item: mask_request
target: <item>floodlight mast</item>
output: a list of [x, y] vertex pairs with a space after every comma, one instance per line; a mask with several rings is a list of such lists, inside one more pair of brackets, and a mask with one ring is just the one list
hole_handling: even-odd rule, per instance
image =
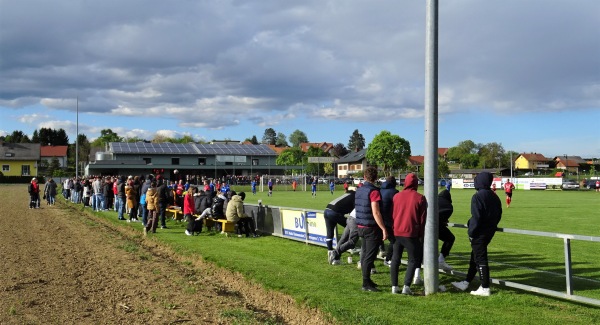
[[425, 86], [425, 149], [424, 172], [425, 178], [424, 191], [428, 204], [425, 230], [423, 262], [424, 266], [424, 283], [426, 295], [438, 292], [439, 279], [438, 246], [438, 202], [437, 185], [438, 163], [438, 103], [437, 99], [438, 91], [438, 0], [426, 0], [426, 31]]

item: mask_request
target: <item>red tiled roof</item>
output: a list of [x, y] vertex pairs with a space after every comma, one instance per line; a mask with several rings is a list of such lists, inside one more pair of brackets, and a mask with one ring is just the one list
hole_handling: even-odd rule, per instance
[[280, 154], [285, 150], [291, 148], [289, 147], [277, 147], [274, 145], [269, 145], [271, 144], [267, 145], [276, 153], [279, 155]]
[[43, 157], [62, 157], [67, 156], [67, 154], [68, 146], [41, 146], [40, 151], [40, 156]]
[[409, 159], [410, 164], [415, 165], [423, 165], [424, 163], [424, 156], [410, 156]]
[[333, 147], [334, 146], [333, 143], [322, 142], [320, 143], [300, 143], [300, 147], [303, 152], [307, 152], [309, 147], [321, 148], [324, 152], [329, 152]]
[[448, 148], [438, 148], [438, 155], [441, 156], [445, 156], [447, 154], [448, 150]]
[[540, 154], [535, 153], [531, 154], [522, 153], [521, 156], [523, 157], [528, 161], [533, 162], [531, 161], [544, 162], [551, 160], [547, 158]]

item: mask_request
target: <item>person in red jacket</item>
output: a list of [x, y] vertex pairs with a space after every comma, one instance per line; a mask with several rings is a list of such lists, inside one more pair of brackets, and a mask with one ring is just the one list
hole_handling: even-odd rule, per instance
[[[391, 262], [391, 269], [390, 274], [393, 294], [401, 293], [411, 295], [410, 285], [417, 269], [420, 268], [422, 262], [423, 248], [422, 240], [424, 236], [427, 211], [427, 202], [425, 197], [417, 192], [418, 186], [418, 179], [416, 175], [412, 173], [407, 175], [405, 182], [404, 189], [393, 196], [393, 208], [392, 212], [393, 226], [393, 233], [395, 240]], [[398, 275], [400, 262], [404, 248], [406, 248], [409, 260], [402, 290], [398, 287]]]
[[[195, 213], [195, 202], [194, 200], [192, 191], [190, 190], [191, 191], [187, 191], [183, 197], [183, 207], [184, 219], [188, 220], [188, 222], [189, 222], [194, 219], [193, 216]], [[186, 235], [190, 236], [193, 234], [188, 230], [186, 229], [185, 234], [186, 232]]]

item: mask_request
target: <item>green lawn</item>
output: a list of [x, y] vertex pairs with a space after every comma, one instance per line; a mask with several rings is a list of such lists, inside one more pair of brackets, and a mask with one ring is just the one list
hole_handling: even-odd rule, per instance
[[[185, 256], [198, 256], [219, 266], [243, 273], [248, 279], [271, 289], [287, 293], [301, 303], [320, 308], [342, 324], [396, 324], [406, 321], [433, 324], [541, 324], [589, 324], [600, 323], [600, 308], [575, 303], [493, 285], [490, 298], [475, 297], [452, 289], [450, 283], [458, 278], [441, 274], [440, 282], [451, 290], [447, 292], [423, 297], [423, 287], [413, 286], [418, 296], [390, 295], [389, 269], [376, 261], [378, 273], [372, 277], [384, 291], [377, 293], [361, 292], [361, 276], [355, 265], [329, 266], [326, 260], [326, 249], [272, 236], [250, 239], [203, 233], [199, 236], [189, 237], [184, 235], [185, 223], [169, 221], [169, 229], [158, 231], [156, 237]], [[504, 210], [500, 227], [596, 236], [600, 235], [598, 224], [600, 213], [600, 193], [581, 191], [515, 191], [511, 208]], [[563, 248], [562, 239], [498, 233], [489, 247], [492, 277], [560, 291], [565, 291]], [[600, 299], [600, 261], [597, 257], [600, 243], [572, 241], [575, 294]], [[294, 192], [283, 186], [276, 187], [272, 198], [262, 192], [252, 195], [248, 187], [234, 187], [234, 191], [247, 191], [246, 203], [256, 204], [260, 199], [265, 205], [323, 209], [330, 200], [342, 194], [341, 187], [332, 195], [323, 187], [314, 200], [309, 191]], [[448, 262], [460, 271], [466, 271], [470, 251], [465, 229], [452, 228], [457, 239]], [[450, 222], [464, 223], [468, 220], [470, 199], [474, 191], [452, 189], [455, 212]], [[109, 212], [100, 214], [116, 223], [116, 214]], [[140, 224], [121, 223], [125, 227], [141, 228]], [[404, 277], [404, 268], [400, 267], [400, 277]], [[503, 202], [505, 194], [498, 192]]]

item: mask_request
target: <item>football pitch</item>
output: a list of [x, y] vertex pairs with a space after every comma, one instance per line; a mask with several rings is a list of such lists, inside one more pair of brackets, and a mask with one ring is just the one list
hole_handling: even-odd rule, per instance
[[[449, 291], [424, 297], [422, 286], [412, 286], [416, 296], [394, 295], [390, 293], [389, 269], [380, 261], [376, 261], [377, 274], [372, 276], [382, 291], [377, 293], [361, 292], [361, 273], [354, 264], [345, 264], [345, 255], [340, 266], [327, 265], [326, 249], [272, 236], [249, 239], [203, 233], [199, 236], [189, 237], [184, 235], [185, 224], [169, 221], [170, 228], [157, 233], [156, 239], [173, 247], [186, 257], [193, 258], [198, 256], [219, 266], [241, 273], [247, 278], [267, 288], [289, 294], [299, 302], [322, 310], [331, 315], [332, 321], [344, 324], [395, 324], [407, 321], [431, 324], [541, 324], [585, 324], [600, 323], [600, 308], [492, 284], [491, 297], [475, 297], [452, 288], [450, 282], [463, 279], [440, 273], [440, 281]], [[515, 191], [510, 209], [504, 204], [502, 221], [499, 226], [505, 228], [594, 236], [600, 235], [598, 220], [600, 216], [600, 193], [588, 191]], [[557, 291], [566, 291], [563, 239], [503, 233], [497, 233], [489, 247], [491, 277]], [[600, 242], [571, 241], [574, 294], [600, 300], [600, 260], [598, 254]], [[256, 204], [260, 199], [264, 205], [322, 210], [334, 198], [342, 194], [341, 189], [332, 194], [328, 191], [319, 191], [316, 198], [312, 198], [310, 192], [288, 190], [276, 187], [272, 197], [263, 192], [252, 195], [248, 188], [234, 185], [233, 190], [247, 192], [246, 203]], [[466, 272], [470, 250], [465, 228], [450, 228], [457, 238], [447, 262], [458, 271]], [[475, 191], [452, 189], [454, 213], [449, 222], [465, 224], [469, 218], [470, 200]], [[142, 227], [137, 224], [119, 224], [125, 227]], [[500, 198], [504, 203], [504, 192], [497, 191]], [[475, 290], [479, 282], [475, 280], [470, 289]], [[400, 275], [402, 280], [405, 268], [401, 266]], [[117, 219], [110, 213], [105, 214], [110, 219]]]

